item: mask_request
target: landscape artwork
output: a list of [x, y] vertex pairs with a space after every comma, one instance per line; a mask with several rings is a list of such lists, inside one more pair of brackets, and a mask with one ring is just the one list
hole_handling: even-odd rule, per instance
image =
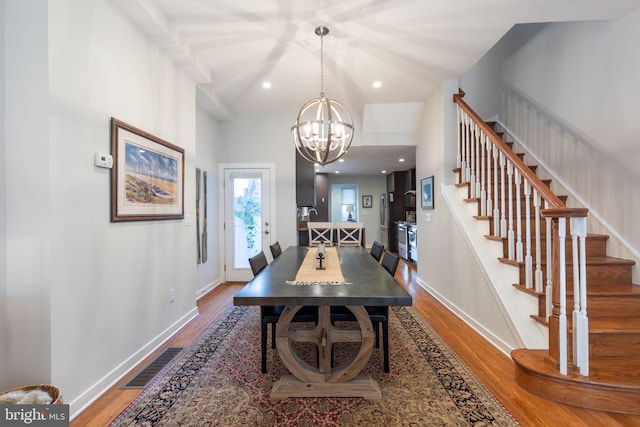
[[177, 199], [178, 169], [178, 159], [149, 150], [130, 142], [125, 142], [125, 204], [129, 205], [152, 204], [165, 204], [174, 205]]
[[184, 217], [183, 204], [184, 150], [116, 119], [112, 119], [112, 154], [114, 158], [114, 168], [112, 172], [112, 221], [130, 221], [168, 219], [179, 219]]

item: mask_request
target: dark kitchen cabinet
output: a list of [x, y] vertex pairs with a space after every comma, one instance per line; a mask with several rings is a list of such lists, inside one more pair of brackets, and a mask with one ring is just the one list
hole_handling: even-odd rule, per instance
[[308, 207], [315, 206], [315, 172], [313, 163], [306, 160], [296, 151], [296, 203], [297, 207]]
[[315, 175], [315, 199], [316, 205], [315, 205], [317, 212], [317, 217], [313, 219], [314, 221], [325, 222], [329, 222], [329, 181], [327, 173], [319, 173]]
[[416, 189], [416, 170], [417, 169], [413, 168], [408, 170], [405, 173], [405, 190], [407, 191], [411, 190], [415, 191]]
[[398, 252], [397, 237], [397, 232], [395, 222], [400, 221], [405, 221], [406, 212], [405, 211], [405, 199], [404, 195], [405, 191], [406, 175], [405, 171], [396, 171], [387, 175], [388, 208], [389, 212], [389, 237], [388, 244], [391, 252]]
[[404, 197], [405, 207], [407, 211], [415, 211], [416, 205], [416, 192], [415, 194], [416, 186], [416, 172], [415, 168], [411, 168], [405, 172], [405, 193]]

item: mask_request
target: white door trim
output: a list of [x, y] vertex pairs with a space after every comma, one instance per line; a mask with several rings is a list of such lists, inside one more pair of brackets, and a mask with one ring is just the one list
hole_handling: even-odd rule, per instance
[[275, 200], [276, 202], [276, 189], [275, 185], [276, 181], [275, 177], [276, 169], [274, 163], [220, 163], [218, 166], [218, 181], [221, 186], [218, 192], [218, 236], [220, 236], [218, 243], [219, 254], [222, 254], [219, 258], [219, 270], [221, 274], [222, 281], [225, 282], [227, 277], [225, 269], [226, 257], [226, 235], [224, 227], [225, 215], [225, 171], [229, 169], [269, 169], [270, 175], [270, 218], [271, 216], [270, 237], [271, 243], [274, 243], [274, 236], [277, 236], [277, 226]]

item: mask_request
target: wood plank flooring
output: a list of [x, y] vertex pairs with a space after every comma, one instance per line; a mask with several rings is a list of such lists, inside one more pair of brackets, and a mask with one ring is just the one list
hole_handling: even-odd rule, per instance
[[[413, 296], [413, 307], [430, 324], [513, 416], [524, 426], [608, 426], [640, 426], [640, 417], [595, 411], [563, 405], [540, 398], [527, 392], [516, 385], [514, 378], [514, 364], [510, 357], [503, 354], [421, 288], [416, 282], [417, 273], [415, 267], [401, 260], [395, 278]], [[178, 346], [187, 346], [196, 340], [211, 322], [232, 305], [232, 297], [245, 283], [225, 283], [220, 285], [198, 301], [199, 315], [166, 343], [163, 347]], [[120, 389], [136, 371], [135, 369], [127, 376], [71, 421], [71, 427], [106, 426], [122, 412], [143, 390]], [[157, 355], [153, 354], [139, 365], [143, 366]], [[164, 350], [159, 348], [157, 354]]]

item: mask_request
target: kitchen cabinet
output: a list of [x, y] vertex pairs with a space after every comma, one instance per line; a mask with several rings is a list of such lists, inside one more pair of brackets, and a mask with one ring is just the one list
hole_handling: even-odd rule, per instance
[[313, 163], [309, 162], [296, 151], [296, 203], [297, 207], [308, 207], [315, 206], [315, 172]]
[[317, 216], [313, 218], [314, 221], [325, 222], [329, 222], [329, 179], [327, 173], [319, 173], [315, 175], [315, 197]]
[[416, 192], [415, 194], [416, 186], [416, 172], [415, 168], [411, 168], [405, 172], [405, 194], [404, 198], [405, 204], [405, 209], [408, 211], [415, 211], [416, 205]]
[[405, 203], [404, 198], [406, 177], [405, 176], [405, 171], [396, 171], [387, 175], [388, 206], [389, 216], [389, 236], [388, 243], [390, 252], [398, 252], [397, 235], [397, 229], [395, 226], [395, 222], [400, 221], [405, 221]]

